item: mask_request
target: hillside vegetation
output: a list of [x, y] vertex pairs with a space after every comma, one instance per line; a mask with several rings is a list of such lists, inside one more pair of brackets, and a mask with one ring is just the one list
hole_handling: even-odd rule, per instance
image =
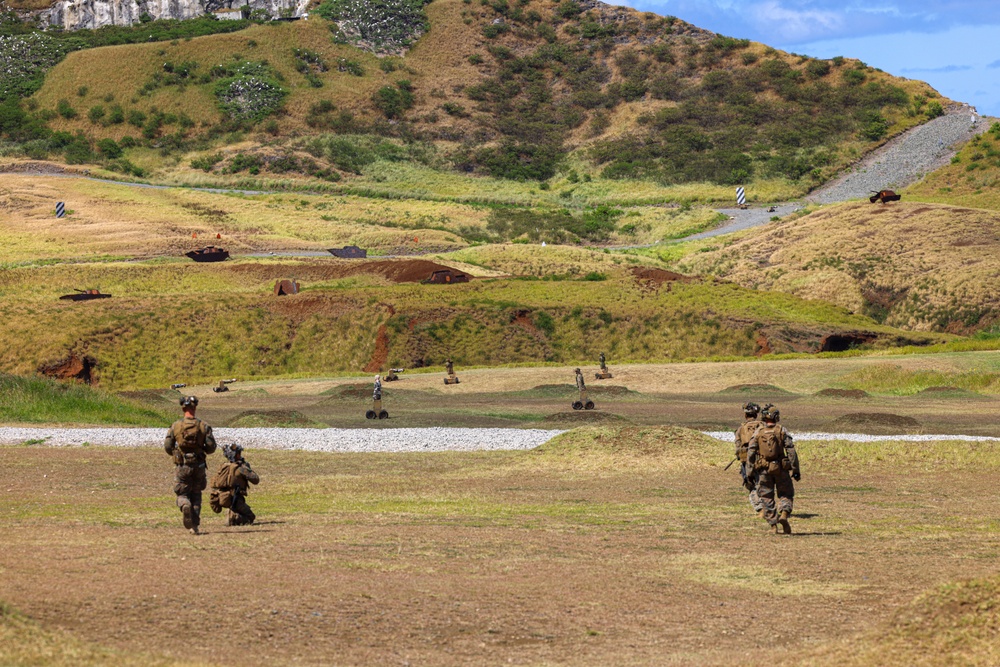
[[950, 204], [966, 207], [1000, 210], [1000, 195], [997, 190], [1000, 185], [1000, 123], [994, 123], [988, 132], [971, 139], [952, 160], [951, 164], [932, 173], [906, 191], [907, 197], [920, 201]]
[[[391, 282], [383, 272], [364, 273], [366, 263], [347, 270], [331, 260], [276, 261], [247, 259], [216, 265], [170, 262], [29, 265], [0, 272], [0, 314], [8, 324], [0, 332], [0, 369], [23, 374], [72, 356], [94, 358], [99, 384], [111, 388], [156, 387], [180, 381], [210, 381], [233, 374], [240, 377], [315, 376], [392, 366], [418, 367], [440, 365], [447, 356], [464, 366], [573, 361], [595, 357], [602, 350], [622, 361], [671, 360], [718, 355], [747, 356], [767, 351], [818, 351], [866, 342], [870, 347], [930, 343], [946, 337], [905, 334], [828, 304], [777, 293], [755, 293], [731, 283], [666, 281], [662, 277], [637, 275], [627, 259], [591, 252], [592, 258], [563, 256], [562, 274], [528, 275], [520, 279], [484, 279], [449, 286]], [[56, 299], [75, 286], [98, 284], [114, 298], [77, 304]], [[270, 295], [274, 280], [291, 276], [300, 279], [305, 291], [289, 298]], [[512, 247], [526, 266], [542, 261], [546, 247]], [[830, 334], [843, 334], [845, 342], [829, 343]], [[855, 341], [852, 333], [867, 332]]]
[[7, 422], [42, 423], [106, 424], [136, 426], [160, 426], [169, 424], [169, 416], [130, 401], [88, 387], [59, 383], [49, 379], [33, 377], [29, 378], [0, 374], [0, 411]]
[[913, 330], [969, 333], [994, 327], [1000, 315], [1000, 302], [993, 287], [1000, 265], [1000, 215], [990, 211], [942, 205], [911, 203], [906, 200], [888, 205], [855, 203], [827, 207], [800, 218], [782, 220], [726, 240], [702, 243], [697, 251], [676, 262], [681, 271], [715, 275], [736, 281], [747, 288], [784, 291], [800, 297], [830, 301], [889, 325]]
[[[10, 106], [0, 130], [20, 143], [16, 150], [35, 158], [60, 155], [69, 162], [95, 163], [132, 176], [190, 178], [205, 172], [214, 177], [305, 178], [317, 183], [359, 180], [376, 170], [385, 190], [438, 171], [546, 183], [558, 175], [567, 201], [593, 180], [648, 181], [664, 186], [706, 182], [728, 187], [757, 180], [763, 193], [801, 194], [883, 139], [942, 111], [942, 100], [924, 83], [895, 79], [851, 59], [818, 60], [782, 53], [760, 44], [718, 36], [676, 19], [588, 1], [435, 0], [425, 7], [428, 29], [403, 56], [378, 57], [358, 46], [379, 51], [352, 28], [316, 17], [294, 23], [255, 25], [241, 31], [189, 39], [75, 50], [47, 73], [42, 89], [23, 105]], [[361, 163], [353, 159], [359, 141], [376, 134], [392, 144]], [[249, 138], [253, 144], [236, 151], [218, 147]], [[409, 173], [386, 172], [384, 163], [408, 166]], [[413, 22], [406, 12], [386, 20]], [[332, 8], [321, 15], [342, 19]], [[157, 150], [158, 160], [143, 152]]]

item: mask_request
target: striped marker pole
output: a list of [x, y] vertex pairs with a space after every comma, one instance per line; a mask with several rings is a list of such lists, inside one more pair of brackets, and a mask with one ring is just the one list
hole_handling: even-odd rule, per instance
[[739, 206], [743, 206], [746, 204], [746, 200], [745, 191], [743, 187], [738, 187], [736, 191], [737, 203]]
[[58, 202], [56, 205], [56, 217], [61, 218], [65, 217], [65, 202]]

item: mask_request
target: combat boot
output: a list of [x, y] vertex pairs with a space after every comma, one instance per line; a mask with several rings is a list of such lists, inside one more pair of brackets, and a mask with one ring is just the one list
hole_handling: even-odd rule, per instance
[[778, 522], [780, 524], [783, 534], [791, 534], [792, 531], [788, 519], [790, 513], [786, 511], [782, 511], [779, 517]]
[[183, 516], [183, 524], [185, 528], [192, 531], [196, 530], [196, 525], [194, 524], [193, 509], [191, 505], [183, 505], [181, 509]]
[[200, 535], [200, 531], [198, 527], [196, 526], [191, 528], [190, 527], [190, 532], [194, 535]]

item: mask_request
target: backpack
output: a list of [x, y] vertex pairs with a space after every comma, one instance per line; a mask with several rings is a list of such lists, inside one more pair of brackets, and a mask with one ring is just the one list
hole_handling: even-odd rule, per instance
[[748, 446], [749, 442], [761, 424], [758, 420], [745, 421], [735, 432], [736, 439], [738, 443], [738, 451], [737, 455], [740, 461], [746, 462]]
[[776, 425], [772, 426], [761, 426], [756, 433], [758, 448], [758, 452], [761, 458], [769, 462], [776, 462], [780, 461], [786, 457], [784, 446], [784, 436], [783, 429], [779, 426]]
[[211, 481], [211, 486], [213, 489], [226, 490], [232, 489], [235, 485], [236, 479], [236, 473], [239, 466], [236, 463], [226, 462], [213, 477]]
[[201, 421], [198, 419], [189, 420], [185, 419], [178, 422], [174, 434], [177, 445], [180, 450], [185, 453], [193, 453], [201, 450]]

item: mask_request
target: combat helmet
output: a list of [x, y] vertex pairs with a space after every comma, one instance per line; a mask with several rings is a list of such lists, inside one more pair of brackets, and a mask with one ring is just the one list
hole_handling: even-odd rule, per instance
[[761, 409], [759, 405], [755, 403], [751, 402], [747, 402], [742, 406], [745, 416], [752, 416], [756, 417], [760, 413]]
[[761, 412], [761, 418], [765, 421], [772, 421], [776, 423], [780, 420], [780, 410], [774, 406], [770, 404], [764, 407]]
[[196, 408], [198, 405], [198, 400], [196, 396], [185, 396], [179, 399], [179, 404], [183, 409], [192, 408]]
[[231, 462], [235, 462], [236, 458], [243, 453], [243, 447], [237, 443], [233, 443], [230, 445], [223, 445], [223, 453], [226, 459]]

